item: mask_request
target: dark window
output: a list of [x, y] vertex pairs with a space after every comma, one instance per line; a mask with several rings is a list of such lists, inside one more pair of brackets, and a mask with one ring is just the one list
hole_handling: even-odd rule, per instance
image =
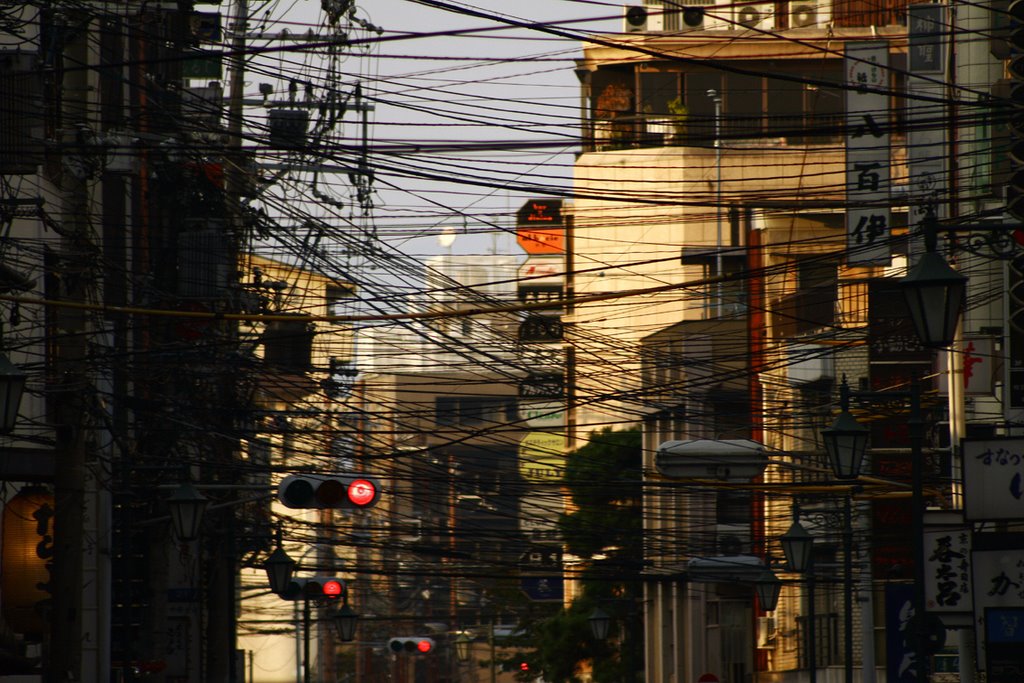
[[724, 90], [722, 138], [730, 140], [747, 140], [760, 138], [763, 132], [763, 78], [755, 75], [737, 74], [726, 74]]
[[436, 419], [438, 425], [449, 426], [484, 426], [511, 422], [515, 420], [517, 403], [514, 397], [437, 397], [435, 401]]
[[689, 111], [688, 134], [694, 137], [694, 144], [712, 144], [715, 136], [715, 103], [707, 92], [714, 89], [722, 98], [721, 135], [724, 140], [735, 143], [758, 140], [765, 136], [785, 138], [793, 144], [823, 144], [839, 141], [844, 107], [843, 89], [830, 85], [843, 83], [842, 59], [779, 62], [737, 62], [736, 66], [751, 73], [729, 73], [697, 71], [685, 73], [685, 102]]
[[639, 74], [640, 91], [638, 113], [647, 116], [666, 116], [674, 113], [668, 104], [680, 96], [680, 86], [681, 74], [677, 72], [663, 71], [644, 71]]
[[716, 519], [718, 524], [748, 524], [751, 520], [751, 495], [749, 491], [729, 490], [723, 490], [717, 491], [716, 506]]
[[312, 342], [315, 334], [312, 326], [305, 322], [279, 321], [270, 321], [263, 336], [264, 350], [264, 358], [266, 363], [294, 371], [306, 371], [311, 368]]
[[715, 390], [709, 393], [707, 407], [711, 413], [712, 438], [719, 439], [735, 439], [750, 438], [750, 430], [751, 426], [749, 398], [736, 392], [720, 390]]
[[685, 102], [688, 112], [688, 122], [687, 131], [689, 136], [693, 136], [695, 144], [705, 144], [710, 146], [714, 140], [715, 134], [715, 105], [713, 100], [708, 94], [709, 89], [721, 93], [722, 85], [720, 74], [711, 72], [695, 72], [686, 74], [685, 83]]

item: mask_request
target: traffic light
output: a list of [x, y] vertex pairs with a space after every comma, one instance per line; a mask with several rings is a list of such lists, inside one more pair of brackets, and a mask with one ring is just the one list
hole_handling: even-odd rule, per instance
[[1010, 49], [1009, 61], [1007, 68], [1011, 78], [1009, 122], [1008, 126], [1011, 138], [1009, 156], [1011, 169], [1006, 194], [1007, 213], [1019, 220], [1024, 221], [1024, 146], [1024, 0], [1012, 0], [1007, 11], [1010, 23], [1010, 28], [1007, 42]]
[[347, 475], [290, 475], [284, 478], [279, 485], [278, 500], [287, 507], [295, 509], [312, 508], [324, 509], [328, 508], [361, 509], [374, 506], [380, 498], [380, 485], [374, 478], [358, 475]]
[[346, 586], [344, 579], [329, 577], [313, 577], [311, 578], [292, 579], [285, 591], [279, 594], [281, 598], [289, 600], [300, 600], [304, 599], [330, 601], [338, 600], [345, 596]]
[[412, 654], [417, 655], [424, 654], [428, 654], [434, 650], [434, 642], [430, 637], [410, 636], [407, 637], [393, 638], [389, 640], [388, 646], [390, 651], [396, 654]]

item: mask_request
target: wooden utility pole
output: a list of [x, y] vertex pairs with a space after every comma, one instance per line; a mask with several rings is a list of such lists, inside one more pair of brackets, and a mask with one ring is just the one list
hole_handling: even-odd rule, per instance
[[[236, 655], [237, 639], [236, 608], [238, 576], [237, 551], [234, 538], [236, 510], [230, 505], [216, 512], [207, 528], [216, 528], [219, 535], [208, 545], [209, 558], [205, 564], [208, 573], [206, 602], [209, 609], [206, 634], [208, 680], [214, 682], [242, 683], [242, 676]], [[247, 0], [235, 0], [227, 122], [229, 146], [223, 159], [226, 225], [222, 228], [228, 231], [229, 259], [238, 264], [240, 242], [245, 231], [241, 205], [244, 185], [248, 182], [242, 146], [245, 59], [248, 7]], [[233, 468], [227, 466], [235, 455], [236, 444], [224, 440], [228, 437], [218, 437], [211, 445], [215, 463], [203, 463], [199, 474], [205, 481], [211, 477], [232, 476]], [[216, 333], [222, 340], [221, 348], [232, 348], [232, 340], [238, 339], [230, 323], [223, 323]], [[224, 399], [231, 402], [237, 395], [236, 380], [229, 373], [228, 381], [221, 384], [221, 391], [228, 394]], [[228, 367], [220, 367], [217, 371], [228, 372]], [[221, 428], [221, 433], [231, 433]]]
[[[53, 358], [53, 415], [56, 426], [55, 504], [51, 626], [50, 639], [44, 653], [44, 682], [82, 681], [83, 589], [86, 459], [84, 437], [87, 408], [87, 318], [84, 309], [63, 306], [54, 313], [57, 336], [61, 341]], [[61, 68], [63, 97], [59, 126], [61, 166], [49, 178], [59, 189], [60, 202], [59, 217], [62, 234], [59, 251], [60, 284], [58, 298], [75, 303], [86, 303], [93, 278], [90, 272], [94, 242], [89, 219], [90, 201], [86, 158], [90, 151], [87, 147], [88, 133], [95, 122], [91, 119], [89, 97], [90, 28], [89, 17], [76, 14], [69, 16], [86, 29], [66, 32]]]

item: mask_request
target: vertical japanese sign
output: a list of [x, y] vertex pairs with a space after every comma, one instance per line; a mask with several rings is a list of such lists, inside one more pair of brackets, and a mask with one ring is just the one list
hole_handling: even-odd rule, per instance
[[888, 46], [886, 42], [846, 44], [844, 67], [846, 83], [849, 87], [846, 91], [846, 193], [848, 206], [846, 216], [847, 244], [847, 264], [888, 265], [891, 261], [889, 240], [891, 213], [889, 207], [891, 176], [890, 166]]
[[924, 548], [925, 575], [925, 605], [928, 612], [942, 614], [971, 613], [973, 609], [970, 562], [971, 544], [971, 531], [958, 513], [938, 512], [927, 512], [925, 519]]
[[[946, 68], [946, 6], [937, 4], [914, 4], [908, 6], [908, 26], [907, 131], [909, 187], [910, 205], [908, 219], [913, 229], [929, 209], [934, 211], [936, 217], [942, 218], [947, 215], [946, 201], [948, 184], [947, 178], [946, 145], [947, 131], [945, 82]], [[915, 261], [914, 255], [923, 252], [922, 240], [911, 240], [911, 263]]]
[[917, 682], [913, 639], [910, 620], [913, 613], [913, 587], [908, 584], [890, 584], [885, 587], [885, 628], [887, 672], [886, 680], [890, 683], [904, 683]]
[[[557, 522], [564, 509], [562, 498], [554, 490], [564, 471], [566, 450], [565, 421], [564, 352], [561, 344], [563, 332], [561, 320], [563, 308], [525, 310], [518, 332], [518, 341], [533, 353], [535, 374], [522, 380], [519, 393], [519, 418], [531, 429], [520, 442], [518, 451], [519, 475], [529, 489], [519, 499], [519, 528], [534, 542], [556, 542], [561, 539]], [[564, 295], [566, 231], [561, 199], [537, 198], [526, 201], [516, 214], [517, 242], [528, 256], [518, 271], [517, 297], [523, 305], [560, 301]], [[562, 594], [554, 589], [548, 577], [530, 577], [523, 587], [533, 599], [555, 599]], [[545, 594], [544, 586], [552, 588]]]

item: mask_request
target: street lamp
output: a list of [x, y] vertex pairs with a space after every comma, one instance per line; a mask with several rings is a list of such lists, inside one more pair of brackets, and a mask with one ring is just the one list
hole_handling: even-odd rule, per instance
[[456, 638], [454, 642], [457, 659], [461, 662], [465, 662], [469, 661], [470, 653], [471, 639], [464, 633], [460, 633]]
[[279, 535], [277, 547], [269, 557], [264, 564], [271, 591], [279, 595], [285, 592], [289, 586], [296, 563], [282, 548]]
[[[909, 416], [908, 423], [911, 448], [912, 488], [912, 537], [914, 565], [914, 590], [913, 609], [919, 624], [923, 623], [925, 601], [924, 592], [924, 550], [922, 445], [923, 437], [919, 382], [913, 381], [909, 392], [858, 392], [858, 396], [864, 398], [878, 397], [886, 399], [909, 398]], [[841, 429], [823, 430], [823, 438], [830, 453], [837, 478], [852, 478], [850, 472], [858, 472], [867, 450], [867, 429], [862, 426], [859, 434], [852, 424], [857, 422], [850, 414], [850, 421], [845, 421]], [[852, 558], [852, 529], [851, 492], [846, 499], [844, 511], [844, 539], [845, 627], [847, 635], [845, 645], [846, 683], [852, 683]], [[926, 644], [922, 629], [918, 628], [914, 638], [915, 662], [917, 680], [927, 681]], [[840, 386], [841, 418], [848, 413], [850, 391], [844, 376]]]
[[611, 620], [611, 616], [599, 607], [596, 607], [588, 619], [592, 634], [596, 640], [605, 640], [608, 636]]
[[351, 642], [354, 638], [358, 618], [358, 614], [349, 606], [346, 600], [333, 616], [333, 620], [340, 640], [344, 642]]
[[868, 445], [869, 429], [858, 422], [849, 411], [849, 390], [844, 378], [840, 388], [840, 413], [830, 428], [822, 430], [821, 434], [835, 477], [843, 480], [859, 478], [861, 467]]
[[816, 683], [817, 656], [816, 631], [816, 610], [815, 577], [810, 571], [813, 560], [813, 536], [795, 519], [789, 530], [779, 538], [789, 570], [803, 574], [807, 572], [808, 598], [807, 659], [810, 683]]
[[912, 321], [921, 343], [926, 346], [947, 347], [953, 342], [959, 318], [964, 306], [966, 295], [967, 278], [950, 267], [943, 257], [936, 252], [938, 225], [933, 212], [929, 210], [922, 222], [926, 250], [904, 278], [898, 283], [904, 294]]
[[208, 501], [190, 482], [183, 482], [167, 501], [169, 508], [173, 530], [176, 537], [181, 541], [191, 541], [198, 538], [203, 517]]
[[809, 569], [812, 561], [813, 537], [798, 521], [794, 521], [789, 530], [779, 538], [788, 567], [792, 572], [803, 573]]
[[775, 611], [781, 592], [782, 582], [770, 569], [766, 568], [754, 583], [754, 588], [761, 608], [766, 612]]
[[4, 355], [0, 353], [0, 433], [10, 433], [14, 429], [27, 377], [25, 373], [16, 366]]

